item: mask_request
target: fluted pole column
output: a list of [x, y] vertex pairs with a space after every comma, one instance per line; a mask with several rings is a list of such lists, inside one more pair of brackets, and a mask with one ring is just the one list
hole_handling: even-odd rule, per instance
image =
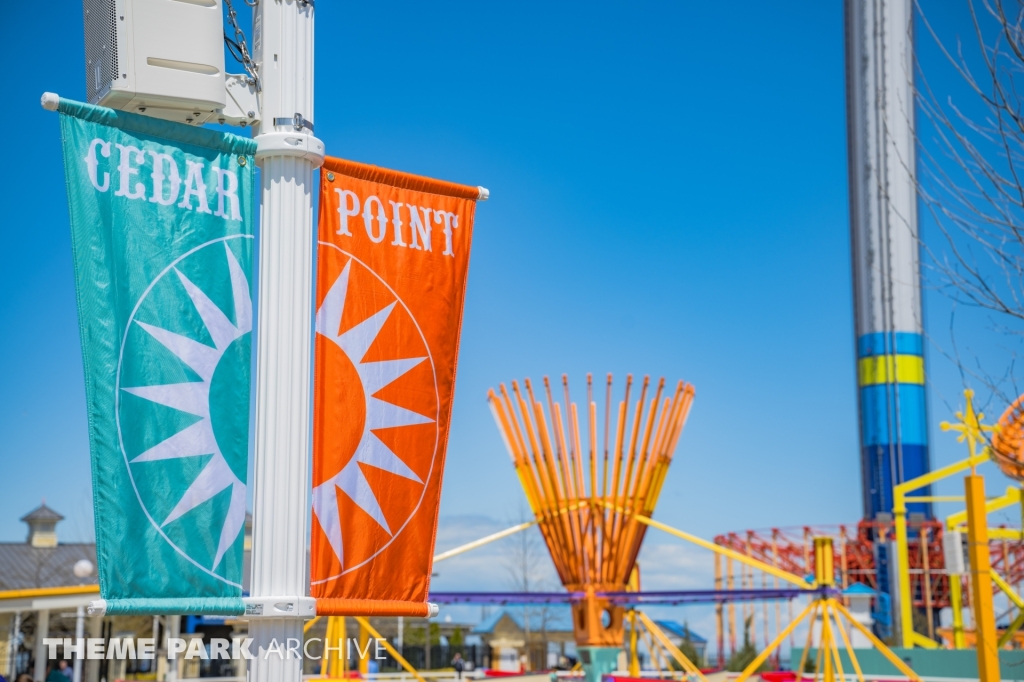
[[255, 659], [250, 662], [249, 682], [300, 682], [302, 670], [301, 648], [303, 620], [310, 608], [295, 608], [309, 589], [306, 563], [309, 474], [309, 453], [313, 251], [312, 216], [312, 172], [323, 160], [323, 144], [313, 136], [313, 4], [302, 0], [263, 0], [254, 12], [253, 49], [261, 80], [261, 121], [256, 131], [257, 157], [261, 167], [261, 196], [256, 396], [256, 438], [251, 586], [247, 609]]

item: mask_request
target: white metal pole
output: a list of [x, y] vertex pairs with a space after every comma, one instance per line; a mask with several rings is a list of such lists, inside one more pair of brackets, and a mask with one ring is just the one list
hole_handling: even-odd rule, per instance
[[167, 645], [166, 644], [167, 666], [167, 671], [165, 677], [165, 682], [175, 682], [178, 678], [178, 672], [180, 661], [180, 656], [171, 659], [170, 640], [180, 636], [181, 622], [181, 615], [175, 615], [173, 616], [167, 616], [166, 626], [165, 626]]
[[[152, 636], [157, 652], [160, 650], [160, 616], [153, 616], [151, 628], [152, 632]], [[158, 670], [159, 672], [159, 660], [154, 660], [152, 670], [155, 676], [155, 679], [159, 679]], [[73, 682], [81, 682], [80, 680], [76, 680]], [[158, 659], [159, 657], [159, 653], [157, 653]]]
[[[78, 606], [76, 612], [75, 635], [76, 641], [82, 640], [84, 636], [84, 626], [85, 610], [83, 606]], [[72, 682], [82, 682], [82, 668], [83, 658], [80, 656], [76, 656], [73, 661], [72, 667], [73, 673]]]
[[314, 3], [303, 0], [261, 0], [253, 15], [253, 51], [261, 79], [261, 122], [255, 131], [261, 174], [261, 196], [257, 356], [255, 464], [251, 586], [247, 609], [255, 659], [250, 661], [249, 682], [301, 682], [303, 619], [312, 615], [313, 601], [305, 597], [309, 577], [306, 562], [309, 473], [313, 246], [312, 219], [312, 170], [323, 163], [323, 144], [312, 135]]
[[10, 679], [14, 679], [17, 673], [17, 651], [20, 643], [21, 627], [21, 611], [16, 611], [8, 644], [8, 675]]
[[46, 676], [47, 658], [47, 651], [43, 640], [49, 636], [49, 629], [50, 611], [46, 609], [40, 609], [37, 613], [34, 652], [34, 679], [42, 681]]
[[[87, 682], [100, 682], [99, 673], [100, 665], [101, 661], [95, 658], [85, 660], [85, 678]], [[98, 638], [102, 636], [103, 618], [98, 616], [89, 616], [86, 625], [87, 637]]]

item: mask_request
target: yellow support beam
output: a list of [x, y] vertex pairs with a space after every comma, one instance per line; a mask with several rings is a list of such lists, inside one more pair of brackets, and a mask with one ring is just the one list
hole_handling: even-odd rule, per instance
[[[335, 617], [328, 617], [324, 641], [324, 650], [321, 657], [320, 670], [320, 677], [327, 677], [331, 676], [335, 666], [332, 658], [328, 652], [329, 643], [335, 638], [337, 626]], [[341, 646], [344, 647], [344, 641]]]
[[888, 660], [903, 674], [916, 682], [921, 682], [921, 678], [901, 659], [897, 656], [867, 628], [856, 620], [842, 604], [834, 599], [829, 599], [828, 602], [833, 608], [838, 610], [845, 617], [847, 621], [862, 633], [875, 647]]
[[[908, 493], [969, 469], [973, 470], [976, 466], [989, 460], [989, 453], [986, 449], [980, 454], [971, 453], [970, 457], [897, 485], [893, 489], [894, 505], [893, 509], [895, 537], [897, 545], [897, 585], [898, 593], [900, 636], [904, 648], [914, 647], [913, 612], [910, 589], [908, 539], [906, 518], [907, 514], [907, 503], [913, 501], [923, 501], [931, 497], [915, 498], [908, 497]], [[973, 407], [968, 399], [968, 419], [974, 418]]]
[[304, 624], [303, 630], [304, 634], [308, 632], [321, 618], [321, 616], [316, 616], [311, 620]]
[[1024, 624], [1024, 600], [1012, 588], [994, 569], [991, 573], [993, 581], [1008, 598], [1018, 607], [1019, 611], [1017, 616], [1007, 629], [999, 638], [996, 646], [1001, 649], [1012, 639], [1015, 634]]
[[333, 617], [336, 622], [336, 629], [335, 631], [336, 637], [339, 633], [344, 641], [345, 650], [340, 657], [340, 661], [334, 660], [332, 664], [336, 667], [339, 662], [341, 667], [341, 677], [346, 680], [349, 675], [349, 671], [348, 666], [349, 662], [348, 655], [347, 621], [345, 616], [337, 616]]
[[940, 648], [937, 642], [915, 631], [910, 634], [911, 636], [913, 645], [926, 649], [936, 649]]
[[[846, 650], [847, 651], [859, 682], [865, 682], [864, 676], [855, 652], [844, 627], [842, 627], [838, 610], [836, 610], [834, 616], [836, 622]], [[825, 606], [826, 610], [826, 617], [832, 605], [827, 603]], [[798, 675], [802, 678], [802, 670]]]
[[[1008, 486], [1004, 495], [989, 500], [985, 503], [984, 510], [986, 515], [999, 510], [1021, 503], [1021, 489], [1017, 487]], [[947, 517], [947, 525], [952, 529], [967, 523], [967, 511], [963, 510]]]
[[1013, 589], [995, 570], [991, 570], [990, 572], [993, 581], [1016, 606], [1020, 609], [1024, 609], [1024, 601]]
[[1000, 677], [992, 586], [986, 513], [984, 478], [977, 475], [965, 476], [965, 492], [967, 499], [968, 541], [972, 594], [975, 610], [975, 625], [979, 680], [983, 682], [999, 682]]
[[[817, 600], [811, 603], [813, 609], [809, 617], [809, 623], [806, 640], [800, 662], [797, 668], [798, 679], [802, 680], [803, 673], [806, 667], [807, 662], [813, 639], [814, 626], [817, 620], [818, 609], [822, 604], [822, 600]], [[781, 643], [781, 639], [776, 640]]]
[[[701, 538], [639, 514], [632, 514], [633, 518], [637, 521], [704, 548], [745, 564], [751, 566], [768, 574], [782, 579], [806, 590], [815, 590], [819, 587], [817, 582], [808, 582], [806, 579], [730, 549], [705, 540]], [[609, 502], [607, 506], [615, 508]]]
[[[362, 679], [366, 680], [369, 672], [369, 649], [370, 641], [369, 622], [364, 618], [356, 618], [359, 625], [357, 650], [359, 655], [358, 668]], [[429, 646], [429, 635], [427, 645]]]
[[826, 608], [823, 615], [821, 639], [819, 643], [819, 647], [824, 664], [823, 669], [823, 674], [825, 682], [835, 682], [835, 674], [833, 666], [832, 649], [833, 643], [830, 618], [828, 617], [827, 602], [826, 603]]
[[640, 676], [640, 665], [638, 653], [638, 638], [636, 616], [636, 611], [632, 608], [628, 613], [628, 618], [630, 626], [630, 648], [629, 671], [630, 677], [637, 678]]
[[1018, 529], [1004, 528], [990, 528], [988, 531], [988, 535], [989, 539], [1003, 539], [1017, 541], [1024, 540], [1024, 531]]
[[659, 677], [661, 677], [662, 671], [669, 671], [671, 674], [671, 667], [665, 658], [665, 653], [658, 648], [655, 641], [646, 629], [640, 633], [644, 638], [644, 642], [651, 656], [652, 665], [654, 665]]
[[[842, 666], [841, 657], [838, 648], [838, 644], [834, 634], [830, 634], [830, 646], [832, 655], [834, 659], [835, 668], [838, 674], [838, 680], [845, 682], [846, 676]], [[837, 618], [835, 629], [841, 630], [843, 629], [841, 624]]]
[[998, 648], [1002, 649], [1005, 646], [1012, 640], [1014, 636], [1024, 625], [1024, 610], [1021, 610], [1007, 629], [1000, 637], [997, 643]]
[[[743, 682], [756, 672], [759, 667], [764, 663], [771, 654], [810, 613], [817, 611], [820, 601], [814, 600], [784, 629], [775, 638], [739, 675], [734, 682]], [[802, 668], [805, 661], [801, 661]], [[813, 621], [811, 626], [813, 629]], [[807, 650], [805, 649], [805, 657]], [[798, 674], [802, 674], [802, 670]]]
[[973, 455], [967, 458], [905, 482], [894, 487], [894, 491], [899, 490], [903, 496], [911, 491], [916, 490], [954, 475], [961, 472], [975, 467], [990, 460], [990, 454], [986, 448], [982, 453]]
[[466, 552], [512, 535], [527, 529], [537, 524], [537, 520], [527, 521], [463, 545], [441, 553], [434, 556], [432, 561], [435, 563], [445, 560]]
[[[426, 682], [424, 678], [408, 662], [386, 639], [381, 637], [379, 633], [372, 627], [367, 618], [356, 616], [355, 619], [359, 623], [361, 630], [365, 630], [371, 636], [382, 643], [385, 648], [404, 670], [412, 675], [420, 682]], [[429, 647], [429, 635], [427, 644]]]
[[[988, 536], [990, 540], [997, 539], [1003, 539], [1013, 541], [1020, 541], [1024, 540], [1024, 529], [1006, 528], [994, 528], [990, 527], [988, 530]], [[956, 531], [966, 533], [967, 529], [966, 523], [948, 529], [951, 531]]]
[[[953, 620], [953, 649], [967, 649], [962, 612], [963, 597], [959, 576], [951, 576], [950, 585], [950, 597]], [[1004, 495], [986, 501], [984, 507], [985, 515], [1022, 502], [1021, 488], [1008, 487]], [[1024, 540], [1024, 531], [1018, 529], [1000, 528], [987, 528], [987, 539], [1003, 539], [1017, 541]], [[951, 514], [945, 521], [948, 531], [966, 531], [967, 510]], [[1002, 647], [1024, 623], [1023, 622], [1015, 627], [1012, 623], [1010, 629], [1000, 637], [997, 647]], [[1009, 587], [1002, 578], [994, 574], [993, 581], [1013, 600], [1015, 596], [1019, 599], [1015, 592], [1006, 592], [1003, 586]], [[1021, 608], [1024, 615], [1024, 608], [1018, 604], [1018, 608]]]
[[949, 579], [951, 608], [952, 612], [953, 634], [953, 647], [957, 650], [961, 650], [966, 648], [966, 639], [964, 629], [962, 609], [963, 609], [961, 578], [959, 574], [952, 574]]
[[671, 641], [652, 620], [642, 612], [638, 611], [636, 613], [647, 630], [657, 640], [661, 647], [670, 653], [680, 665], [687, 674], [694, 675], [703, 682], [708, 682], [706, 678], [696, 665], [686, 657], [680, 649], [674, 645]]

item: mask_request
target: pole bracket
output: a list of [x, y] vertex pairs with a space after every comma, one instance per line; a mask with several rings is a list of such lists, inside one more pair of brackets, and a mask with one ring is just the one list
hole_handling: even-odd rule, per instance
[[276, 596], [250, 597], [241, 599], [245, 605], [245, 613], [242, 617], [246, 619], [265, 618], [291, 618], [306, 619], [313, 618], [316, 614], [316, 598], [304, 596]]
[[313, 123], [304, 118], [301, 113], [295, 113], [293, 117], [277, 117], [273, 119], [273, 126], [292, 126], [296, 132], [301, 131], [306, 128], [310, 133], [314, 133], [314, 128]]
[[254, 138], [257, 144], [256, 159], [259, 163], [263, 158], [278, 157], [295, 157], [304, 159], [312, 163], [314, 168], [320, 167], [323, 163], [325, 155], [325, 147], [323, 141], [309, 134], [298, 132], [266, 132], [259, 135]]

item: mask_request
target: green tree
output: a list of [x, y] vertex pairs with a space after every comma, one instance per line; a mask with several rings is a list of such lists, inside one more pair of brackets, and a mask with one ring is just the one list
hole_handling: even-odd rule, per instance
[[403, 640], [403, 644], [409, 646], [423, 646], [426, 641], [426, 628], [414, 627], [407, 627], [405, 630]]
[[704, 662], [693, 643], [690, 631], [688, 626], [688, 622], [684, 621], [684, 637], [682, 642], [679, 647], [682, 653], [693, 663], [699, 668], [704, 668]]
[[[748, 617], [744, 623], [744, 637], [743, 646], [730, 657], [726, 664], [726, 670], [732, 672], [738, 672], [742, 671], [756, 658], [758, 653], [750, 638], [750, 630], [752, 617]], [[756, 669], [759, 672], [765, 670], [768, 666], [764, 663]]]

